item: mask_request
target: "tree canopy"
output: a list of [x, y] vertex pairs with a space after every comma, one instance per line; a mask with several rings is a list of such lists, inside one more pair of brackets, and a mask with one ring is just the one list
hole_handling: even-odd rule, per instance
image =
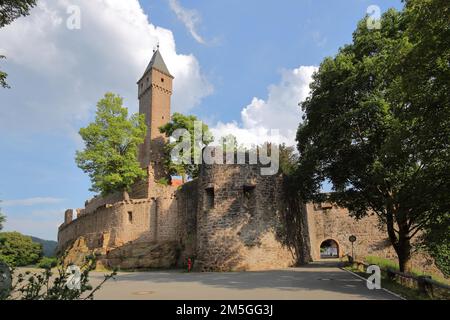
[[[411, 255], [413, 238], [418, 234], [429, 231], [439, 217], [449, 228], [450, 190], [450, 107], [449, 98], [450, 50], [449, 1], [411, 0], [406, 1], [404, 11], [389, 10], [382, 16], [380, 29], [368, 30], [366, 18], [361, 21], [353, 35], [353, 43], [342, 48], [335, 57], [325, 59], [314, 76], [310, 95], [302, 105], [305, 116], [297, 134], [298, 147], [300, 154], [298, 173], [303, 182], [301, 193], [306, 199], [321, 200], [325, 198], [347, 208], [358, 219], [370, 214], [376, 214], [387, 229], [388, 236], [398, 256], [401, 271], [408, 270]], [[321, 184], [327, 180], [332, 181], [334, 192], [328, 195], [321, 194]]]
[[0, 232], [3, 228], [3, 226], [6, 221], [6, 219], [5, 215], [1, 212], [1, 207], [0, 210]]
[[7, 232], [3, 233], [0, 233], [0, 260], [8, 264], [9, 266], [14, 267], [26, 266], [34, 264], [38, 262], [42, 256], [42, 246], [39, 244], [32, 241], [31, 237], [25, 236], [17, 232]]
[[101, 192], [103, 195], [118, 191], [128, 192], [131, 187], [138, 179], [145, 178], [146, 172], [141, 168], [137, 158], [138, 148], [144, 141], [146, 130], [144, 115], [133, 114], [129, 119], [127, 109], [122, 106], [123, 100], [121, 97], [112, 93], [107, 93], [104, 98], [98, 102], [95, 121], [85, 128], [80, 129], [80, 134], [85, 143], [85, 149], [76, 153], [76, 163], [82, 170], [89, 174], [92, 182], [92, 191]]
[[[165, 147], [165, 166], [169, 174], [174, 175], [181, 175], [184, 181], [187, 175], [193, 178], [198, 177], [199, 165], [195, 160], [200, 155], [204, 147], [212, 142], [214, 139], [207, 125], [200, 122], [194, 115], [186, 116], [179, 113], [174, 113], [171, 118], [170, 122], [160, 128], [160, 132], [165, 134], [169, 138], [174, 136], [174, 133], [183, 128], [189, 135], [189, 137], [184, 136], [180, 136], [173, 140], [168, 142]], [[190, 146], [189, 150], [181, 150], [180, 155], [181, 161], [173, 161], [171, 154], [175, 147], [179, 146], [182, 141], [187, 138], [190, 138]], [[201, 124], [202, 125], [197, 127], [202, 131], [197, 133], [200, 139], [196, 140], [195, 123]], [[196, 149], [200, 154], [196, 154]]]
[[19, 17], [29, 15], [29, 11], [36, 5], [36, 0], [3, 0], [0, 4], [0, 28], [4, 27], [4, 26], [9, 24]]
[[[0, 4], [0, 28], [1, 28], [9, 24], [19, 17], [28, 15], [30, 10], [36, 5], [36, 0], [3, 0]], [[7, 73], [0, 71], [0, 86], [4, 88], [8, 88], [9, 87], [6, 81]], [[0, 59], [4, 59], [4, 56], [0, 55]]]

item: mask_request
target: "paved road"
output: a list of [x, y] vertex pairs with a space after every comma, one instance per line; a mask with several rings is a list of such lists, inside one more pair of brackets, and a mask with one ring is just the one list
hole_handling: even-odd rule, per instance
[[[335, 263], [323, 262], [308, 265], [304, 267], [273, 271], [255, 272], [220, 273], [184, 273], [179, 271], [157, 272], [122, 273], [117, 276], [117, 280], [106, 283], [100, 291], [96, 293], [96, 299], [158, 299], [191, 300], [204, 299], [219, 300], [272, 299], [276, 300], [291, 299], [300, 300], [327, 299], [398, 299], [397, 297], [383, 290], [368, 290], [365, 282], [351, 274], [338, 268]], [[102, 273], [94, 273], [90, 276], [93, 284], [99, 283], [103, 278]]]

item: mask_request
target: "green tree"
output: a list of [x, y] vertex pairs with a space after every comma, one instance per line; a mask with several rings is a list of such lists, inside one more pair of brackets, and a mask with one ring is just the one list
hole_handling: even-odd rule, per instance
[[[448, 98], [449, 50], [448, 1], [406, 1], [405, 8], [401, 13], [391, 9], [382, 16], [380, 30], [369, 30], [365, 19], [360, 22], [353, 36], [353, 43], [342, 48], [334, 58], [325, 58], [314, 77], [310, 96], [302, 105], [305, 115], [297, 134], [298, 147], [300, 154], [298, 176], [301, 181], [301, 194], [305, 199], [333, 201], [349, 210], [354, 217], [359, 219], [369, 214], [376, 214], [385, 228], [391, 243], [397, 254], [401, 271], [408, 271], [415, 237], [430, 229], [438, 218], [447, 215], [447, 224], [450, 205], [450, 155], [449, 148], [450, 126], [450, 106]], [[325, 195], [320, 192], [322, 184], [327, 180], [331, 181], [335, 192]]]
[[[449, 168], [450, 158], [449, 142], [450, 138], [450, 36], [450, 2], [443, 0], [426, 0], [422, 1], [408, 1], [405, 10], [404, 18], [407, 25], [406, 32], [410, 40], [411, 45], [401, 58], [403, 62], [396, 65], [396, 72], [402, 75], [399, 79], [397, 92], [404, 93], [400, 95], [393, 95], [399, 102], [408, 103], [409, 109], [409, 116], [414, 122], [412, 128], [420, 143], [416, 143], [417, 149], [425, 158], [437, 167], [436, 174], [445, 174], [437, 180], [445, 179], [449, 182], [450, 172]], [[448, 184], [434, 196], [444, 198], [433, 203], [433, 220], [424, 226], [424, 233], [421, 239], [424, 246], [435, 259], [436, 264], [444, 274], [450, 275], [450, 247], [449, 243], [450, 235], [450, 193]], [[431, 205], [428, 201], [424, 205]], [[433, 179], [433, 175], [428, 178]]]
[[287, 146], [286, 144], [283, 144], [279, 145], [279, 161], [280, 171], [286, 176], [292, 177], [291, 176], [295, 175], [296, 171], [297, 171], [299, 158], [297, 153], [296, 152], [295, 147], [291, 146]]
[[0, 232], [3, 228], [4, 224], [6, 221], [6, 217], [3, 213], [2, 215], [1, 209], [0, 207]]
[[[7, 75], [8, 74], [0, 70], [0, 86], [4, 88], [9, 88], [9, 86], [6, 81]], [[0, 60], [5, 58], [5, 56], [1, 55], [0, 56]]]
[[423, 248], [434, 258], [436, 266], [440, 269], [445, 276], [450, 277], [450, 226], [449, 222], [450, 216], [448, 213], [445, 215], [439, 215], [437, 219], [434, 219], [434, 221], [431, 225], [427, 225], [425, 231], [421, 237], [422, 243]]
[[234, 135], [230, 134], [229, 135], [221, 137], [219, 140], [219, 145], [222, 149], [223, 151], [228, 152], [237, 152], [239, 147], [237, 139]]
[[0, 233], [0, 261], [2, 261], [13, 267], [27, 266], [38, 262], [42, 256], [42, 246], [32, 241], [31, 237], [25, 236], [17, 232], [6, 232], [4, 233]]
[[181, 150], [180, 155], [181, 161], [173, 161], [171, 154], [174, 148], [180, 144], [187, 137], [181, 136], [174, 141], [169, 141], [165, 147], [165, 166], [169, 174], [174, 175], [181, 175], [184, 181], [186, 180], [186, 176], [198, 177], [199, 165], [195, 163], [196, 156], [195, 152], [197, 149], [200, 153], [205, 146], [211, 143], [214, 139], [207, 125], [201, 122], [201, 132], [197, 133], [202, 135], [196, 142], [195, 123], [200, 123], [198, 119], [194, 116], [186, 116], [179, 113], [174, 113], [171, 118], [170, 122], [160, 128], [160, 132], [165, 134], [168, 138], [172, 137], [177, 130], [184, 129], [189, 135], [191, 146], [190, 150]]
[[3, 225], [6, 221], [6, 217], [0, 212], [0, 232], [3, 228]]
[[133, 183], [140, 179], [145, 178], [146, 173], [141, 167], [137, 160], [138, 146], [144, 142], [146, 131], [145, 119], [143, 115], [134, 114], [129, 118], [127, 109], [122, 106], [123, 100], [122, 98], [112, 93], [107, 93], [104, 98], [98, 102], [95, 121], [85, 128], [80, 129], [80, 134], [85, 143], [85, 149], [76, 153], [76, 162], [78, 166], [90, 176], [92, 183], [91, 191], [100, 192], [104, 195], [119, 191], [123, 192], [126, 199], [128, 198], [128, 193]]
[[[33, 8], [36, 4], [36, 0], [4, 0], [0, 2], [0, 28], [1, 28], [9, 24], [19, 17], [28, 15], [31, 8]], [[0, 86], [4, 88], [9, 88], [9, 87], [6, 81], [7, 73], [0, 71]], [[0, 59], [6, 58], [4, 56], [0, 55]]]

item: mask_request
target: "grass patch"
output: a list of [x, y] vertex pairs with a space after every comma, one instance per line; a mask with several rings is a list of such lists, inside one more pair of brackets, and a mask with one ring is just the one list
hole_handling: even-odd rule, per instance
[[394, 270], [399, 271], [399, 265], [398, 263], [391, 260], [374, 256], [367, 256], [363, 261], [371, 265], [377, 265], [381, 268], [389, 268]]
[[[397, 271], [399, 271], [399, 267], [398, 263], [391, 260], [374, 256], [368, 256], [363, 260], [368, 264], [373, 265], [377, 265], [382, 269], [389, 269]], [[417, 270], [418, 269], [413, 269], [410, 273], [415, 276], [431, 276], [433, 280], [442, 284], [450, 285], [450, 279], [446, 279], [440, 275], [438, 275], [434, 273], [429, 273]]]
[[[381, 280], [381, 284], [382, 288], [386, 289], [395, 293], [408, 300], [432, 300], [428, 295], [422, 294], [416, 290], [411, 288], [406, 287], [394, 281], [390, 280], [387, 276], [386, 272], [382, 271]], [[350, 266], [348, 266], [343, 268], [345, 269], [351, 271], [366, 279], [371, 275]]]

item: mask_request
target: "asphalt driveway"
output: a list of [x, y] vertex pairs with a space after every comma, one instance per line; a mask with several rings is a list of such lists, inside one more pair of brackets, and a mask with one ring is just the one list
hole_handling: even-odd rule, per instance
[[[138, 272], [130, 273], [119, 273], [115, 280], [110, 280], [96, 294], [95, 299], [130, 299], [134, 300], [149, 299], [162, 300], [166, 299], [185, 300], [259, 300], [268, 299], [281, 300], [285, 299], [304, 300], [322, 299], [326, 300], [369, 299], [400, 299], [384, 290], [368, 290], [365, 281], [339, 268], [336, 262], [326, 262], [314, 263], [304, 267], [271, 271], [253, 272], [219, 273], [186, 273], [179, 271]], [[91, 283], [96, 286], [103, 278], [103, 273], [91, 273]]]

